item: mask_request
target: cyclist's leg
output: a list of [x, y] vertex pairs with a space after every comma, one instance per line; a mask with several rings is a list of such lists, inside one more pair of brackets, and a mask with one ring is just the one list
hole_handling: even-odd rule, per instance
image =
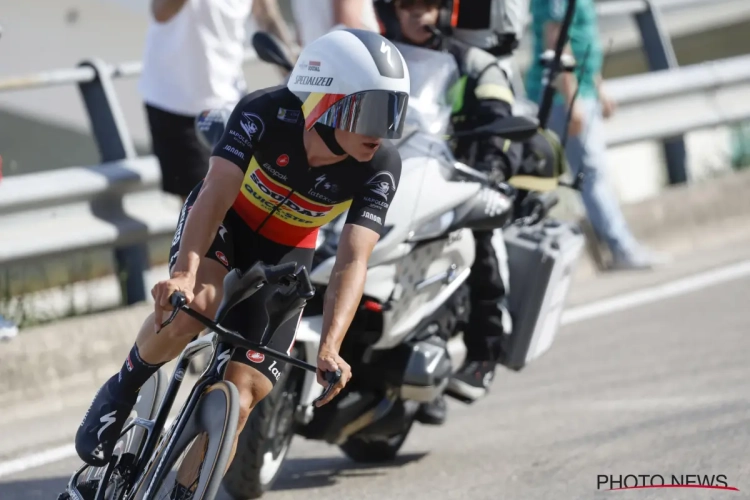
[[[179, 314], [172, 323], [156, 334], [154, 330], [154, 320], [152, 312], [144, 321], [136, 340], [120, 371], [111, 377], [98, 391], [78, 430], [76, 437], [76, 450], [83, 461], [94, 466], [102, 466], [108, 461], [123, 425], [136, 401], [141, 386], [165, 363], [175, 358], [193, 337], [199, 334], [203, 326], [185, 314]], [[221, 299], [223, 279], [230, 267], [232, 255], [231, 234], [224, 230], [222, 238], [217, 235], [207, 255], [201, 260], [196, 278], [195, 298], [192, 307], [206, 315], [213, 315]], [[175, 262], [187, 213], [194, 202], [200, 187], [200, 183], [188, 198], [183, 209], [170, 253], [170, 268]]]
[[[154, 314], [152, 311], [142, 325], [137, 337], [136, 342], [141, 359], [146, 363], [154, 365], [160, 365], [170, 361], [177, 357], [189, 342], [201, 332], [204, 328], [202, 324], [186, 314], [178, 314], [173, 321], [157, 334], [154, 328]], [[195, 295], [190, 307], [208, 317], [214, 317], [222, 297], [223, 287], [223, 280], [227, 273], [227, 268], [222, 264], [208, 257], [203, 257], [200, 262], [196, 280]], [[169, 314], [165, 312], [163, 320], [168, 318]]]
[[[253, 408], [269, 394], [286, 364], [257, 352], [236, 349], [227, 368], [225, 379], [232, 382], [237, 388], [240, 398], [240, 411], [238, 421], [238, 427], [227, 468], [230, 466], [236, 451], [237, 441]], [[286, 247], [264, 239], [255, 240], [255, 236], [247, 231], [238, 230], [234, 235], [235, 253], [238, 267], [244, 270], [260, 260], [267, 264], [275, 264], [293, 261], [310, 269], [315, 249]], [[243, 333], [247, 339], [259, 342], [266, 326], [259, 323], [259, 309], [264, 307], [266, 288], [261, 290], [229, 311], [222, 323], [226, 328]], [[202, 462], [206, 443], [204, 439], [200, 438], [193, 442], [182, 463], [175, 486], [180, 492], [192, 484]], [[300, 317], [302, 313], [279, 326], [268, 346], [274, 350], [291, 354]], [[229, 222], [236, 215], [231, 213], [228, 217]]]
[[[228, 465], [232, 462], [236, 451], [237, 441], [253, 409], [261, 401], [270, 393], [287, 364], [257, 352], [236, 350], [230, 363], [225, 378], [234, 383], [238, 389], [240, 400], [238, 427]], [[281, 325], [275, 333], [268, 347], [290, 355], [295, 339], [301, 313], [300, 315]]]

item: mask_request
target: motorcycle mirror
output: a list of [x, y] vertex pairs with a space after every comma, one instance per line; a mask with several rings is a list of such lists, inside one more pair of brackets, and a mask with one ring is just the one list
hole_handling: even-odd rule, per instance
[[497, 136], [505, 138], [515, 142], [522, 142], [528, 140], [536, 134], [539, 126], [539, 122], [536, 118], [523, 116], [512, 116], [497, 119], [490, 123], [470, 130], [457, 132], [451, 135], [455, 138], [469, 137], [478, 138], [493, 136]]
[[291, 72], [294, 66], [287, 55], [278, 39], [267, 32], [259, 31], [252, 36], [252, 45], [258, 56], [262, 60], [271, 64], [277, 65], [286, 70]]

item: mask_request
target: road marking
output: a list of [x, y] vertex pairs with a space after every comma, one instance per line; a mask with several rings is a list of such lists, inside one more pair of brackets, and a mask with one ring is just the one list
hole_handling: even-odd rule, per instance
[[[46, 465], [77, 456], [74, 444], [70, 444], [27, 455], [5, 462], [0, 462], [0, 477], [3, 477]], [[165, 428], [171, 426], [174, 420], [173, 416], [166, 421]]]
[[51, 449], [25, 456], [12, 460], [6, 462], [0, 463], [0, 477], [11, 475], [33, 468], [38, 467], [69, 458], [76, 455], [75, 447], [71, 444]]
[[708, 271], [667, 283], [642, 289], [569, 309], [563, 312], [561, 320], [561, 325], [568, 325], [596, 318], [608, 314], [621, 311], [675, 297], [734, 280], [750, 275], [750, 260], [738, 263]]
[[[563, 314], [561, 320], [561, 325], [569, 325], [595, 318], [608, 314], [675, 297], [734, 280], [750, 275], [750, 260], [708, 271], [660, 285], [646, 288], [566, 310]], [[74, 445], [67, 445], [36, 453], [5, 462], [0, 462], [0, 477], [7, 476], [76, 456]], [[171, 419], [167, 424], [171, 425]]]

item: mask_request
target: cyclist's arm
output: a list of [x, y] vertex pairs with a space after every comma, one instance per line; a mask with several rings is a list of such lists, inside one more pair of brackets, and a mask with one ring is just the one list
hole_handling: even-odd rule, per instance
[[[187, 218], [180, 245], [180, 250], [174, 269], [175, 276], [181, 274], [196, 275], [201, 257], [205, 255], [209, 248], [223, 219], [239, 193], [247, 169], [254, 152], [265, 132], [265, 125], [262, 118], [266, 103], [265, 96], [257, 92], [245, 96], [235, 107], [228, 121], [223, 135], [214, 148], [210, 161], [210, 167], [200, 192]], [[256, 131], [250, 134], [250, 130]]]
[[[337, 353], [360, 303], [367, 274], [367, 264], [374, 247], [380, 238], [388, 210], [400, 181], [401, 167], [401, 159], [396, 149], [391, 146], [382, 151], [370, 162], [373, 168], [372, 175], [365, 179], [365, 184], [352, 203], [339, 242], [336, 258], [324, 299], [323, 330], [320, 352], [331, 351]], [[387, 190], [382, 189], [387, 184]]]
[[340, 346], [357, 310], [363, 293], [367, 270], [367, 264], [371, 253], [380, 236], [377, 232], [365, 227], [346, 223], [340, 237], [336, 258], [324, 299], [323, 332], [320, 351], [330, 351], [338, 353]]
[[186, 2], [186, 0], [152, 0], [151, 5], [151, 10], [155, 20], [160, 23], [166, 23], [179, 12]]
[[239, 192], [245, 174], [234, 164], [221, 157], [212, 156], [210, 160], [210, 167], [200, 192], [187, 218], [180, 246], [180, 251], [172, 275], [187, 275], [196, 276], [200, 260], [208, 251], [222, 220]]

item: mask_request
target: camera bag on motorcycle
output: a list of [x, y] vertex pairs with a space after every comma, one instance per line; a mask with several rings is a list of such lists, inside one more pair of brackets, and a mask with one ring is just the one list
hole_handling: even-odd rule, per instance
[[509, 278], [508, 305], [513, 321], [512, 333], [505, 339], [501, 364], [512, 370], [520, 370], [528, 363], [536, 359], [549, 349], [557, 333], [575, 267], [583, 251], [585, 239], [579, 227], [573, 224], [549, 219], [532, 226], [521, 226], [513, 225], [503, 230], [508, 258]]

